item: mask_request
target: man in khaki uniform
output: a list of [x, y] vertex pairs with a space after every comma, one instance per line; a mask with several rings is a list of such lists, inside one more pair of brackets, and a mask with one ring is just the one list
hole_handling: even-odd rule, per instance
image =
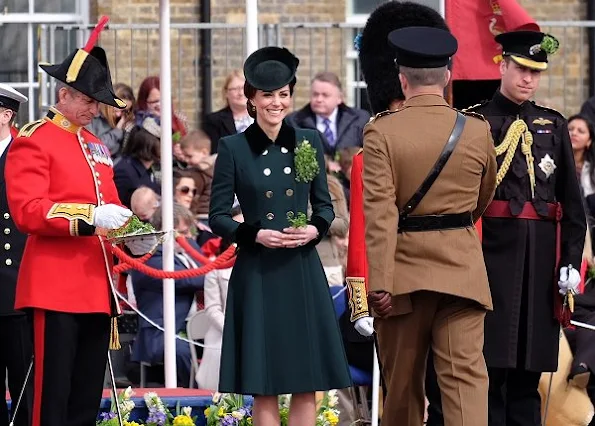
[[479, 115], [458, 113], [444, 101], [443, 92], [450, 78], [447, 64], [457, 49], [457, 41], [447, 30], [426, 27], [410, 27], [390, 32], [389, 41], [395, 49], [400, 81], [406, 98], [404, 106], [397, 111], [378, 114], [366, 127], [364, 133], [364, 206], [369, 274], [369, 301], [374, 311], [382, 371], [387, 389], [382, 425], [422, 426], [424, 409], [424, 380], [427, 356], [431, 347], [441, 393], [446, 426], [487, 426], [488, 377], [483, 356], [484, 316], [492, 304], [480, 242], [474, 225], [494, 195], [496, 168], [495, 151], [488, 124]]

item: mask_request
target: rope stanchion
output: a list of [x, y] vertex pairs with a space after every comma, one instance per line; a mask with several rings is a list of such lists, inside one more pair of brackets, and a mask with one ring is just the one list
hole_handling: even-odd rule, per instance
[[146, 265], [138, 259], [132, 258], [116, 245], [112, 247], [113, 254], [117, 256], [123, 263], [145, 274], [154, 278], [161, 279], [169, 278], [174, 279], [181, 279], [194, 277], [203, 275], [215, 269], [218, 269], [228, 264], [235, 254], [235, 247], [231, 246], [215, 260], [197, 268], [180, 271], [165, 271], [158, 269], [152, 268]]

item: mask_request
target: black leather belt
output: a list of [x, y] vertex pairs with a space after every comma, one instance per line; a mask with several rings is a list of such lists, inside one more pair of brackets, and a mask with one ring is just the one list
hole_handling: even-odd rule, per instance
[[407, 232], [419, 232], [441, 230], [457, 229], [471, 227], [473, 226], [472, 216], [470, 212], [454, 214], [407, 216], [400, 219], [398, 225], [398, 233]]

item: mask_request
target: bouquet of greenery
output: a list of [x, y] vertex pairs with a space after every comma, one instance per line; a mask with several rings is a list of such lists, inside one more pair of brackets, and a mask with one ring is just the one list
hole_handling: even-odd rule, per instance
[[308, 140], [304, 139], [294, 150], [294, 163], [296, 175], [295, 179], [297, 182], [308, 183], [312, 181], [317, 176], [320, 171], [320, 167], [316, 155], [317, 150], [312, 146]]
[[149, 223], [145, 223], [140, 220], [137, 216], [133, 215], [123, 226], [119, 228], [114, 230], [110, 230], [107, 235], [108, 239], [111, 239], [140, 234], [145, 234], [155, 232], [155, 228]]

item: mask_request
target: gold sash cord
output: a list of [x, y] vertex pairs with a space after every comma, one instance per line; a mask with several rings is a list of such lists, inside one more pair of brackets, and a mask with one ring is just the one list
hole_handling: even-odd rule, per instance
[[527, 170], [529, 175], [530, 181], [532, 198], [534, 198], [535, 180], [534, 163], [534, 159], [531, 149], [533, 141], [533, 137], [528, 128], [527, 124], [521, 119], [516, 119], [510, 126], [503, 141], [496, 148], [496, 155], [499, 156], [505, 153], [504, 159], [497, 173], [496, 182], [499, 185], [508, 171], [512, 162], [515, 152], [520, 140], [521, 142], [521, 152], [526, 156]]

